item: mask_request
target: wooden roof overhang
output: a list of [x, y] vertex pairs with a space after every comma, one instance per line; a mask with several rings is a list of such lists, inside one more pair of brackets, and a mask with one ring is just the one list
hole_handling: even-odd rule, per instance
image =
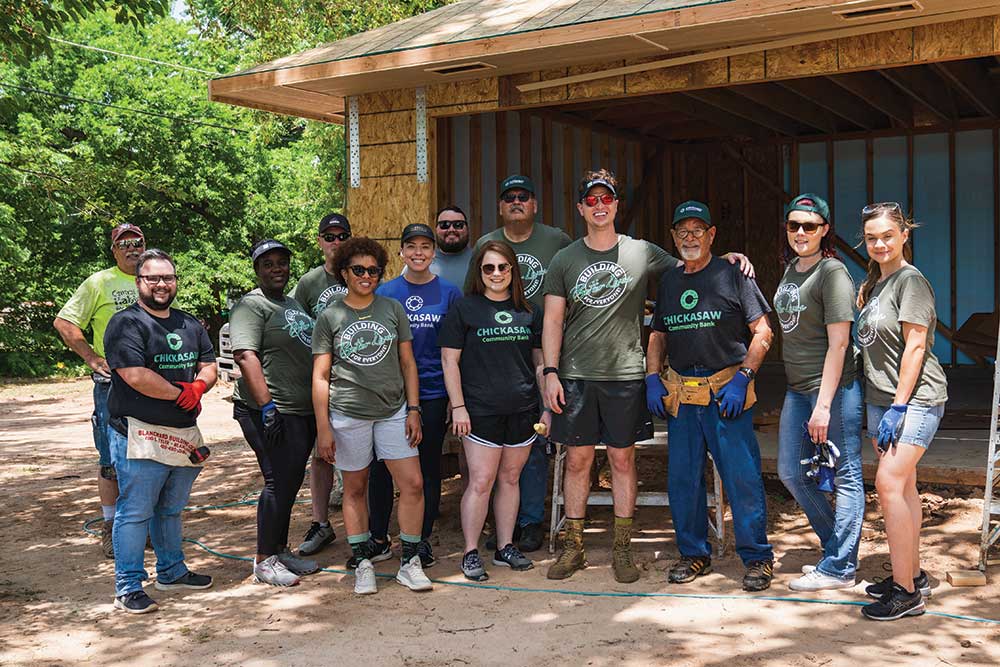
[[[346, 97], [368, 93], [487, 78], [576, 65], [626, 61], [625, 70], [637, 71], [708, 58], [826, 40], [997, 13], [996, 0], [466, 0], [368, 32], [209, 81], [210, 100], [329, 122], [343, 122]], [[539, 89], [557, 82], [543, 82], [518, 86], [522, 90]]]

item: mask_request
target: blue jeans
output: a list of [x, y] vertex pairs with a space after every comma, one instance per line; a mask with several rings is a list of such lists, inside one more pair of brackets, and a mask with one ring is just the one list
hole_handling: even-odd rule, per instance
[[517, 521], [518, 526], [522, 527], [532, 524], [540, 524], [544, 521], [545, 500], [547, 492], [549, 467], [549, 459], [545, 452], [545, 447], [539, 439], [531, 447], [529, 457], [522, 470], [519, 481], [520, 487], [520, 506]]
[[142, 582], [149, 578], [143, 564], [147, 532], [152, 543], [156, 557], [157, 579], [162, 582], [172, 582], [188, 573], [182, 549], [181, 511], [187, 503], [193, 484], [202, 467], [168, 466], [152, 460], [127, 458], [127, 438], [109, 427], [107, 431], [113, 460], [118, 475], [119, 495], [117, 500], [113, 536], [115, 560], [115, 595], [120, 596], [142, 589]]
[[810, 466], [799, 463], [813, 455], [813, 444], [803, 436], [803, 423], [808, 422], [818, 398], [818, 391], [805, 393], [787, 390], [780, 418], [777, 470], [779, 477], [803, 509], [823, 548], [823, 557], [816, 567], [822, 574], [846, 580], [854, 580], [858, 561], [858, 551], [865, 506], [865, 499], [862, 474], [861, 427], [863, 401], [861, 383], [857, 379], [849, 385], [838, 389], [831, 404], [828, 437], [840, 450], [835, 473], [835, 509], [826, 494], [820, 491], [816, 483], [804, 475]]
[[109, 419], [108, 401], [111, 387], [111, 383], [109, 379], [107, 382], [94, 382], [93, 392], [94, 408], [91, 419], [94, 443], [99, 455], [99, 465], [105, 467], [113, 465], [107, 432]]
[[668, 457], [668, 495], [679, 551], [682, 556], [705, 557], [711, 554], [708, 538], [705, 473], [706, 446], [711, 453], [719, 472], [732, 512], [736, 550], [745, 565], [753, 561], [773, 560], [773, 552], [766, 535], [766, 503], [761, 470], [759, 446], [753, 431], [753, 409], [746, 410], [736, 419], [723, 418], [714, 400], [707, 406], [681, 404], [677, 417], [668, 417], [669, 440]]

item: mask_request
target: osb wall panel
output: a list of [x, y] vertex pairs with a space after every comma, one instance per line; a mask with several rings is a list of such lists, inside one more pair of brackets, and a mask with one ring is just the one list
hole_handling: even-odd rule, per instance
[[837, 43], [832, 41], [825, 41], [766, 51], [766, 73], [768, 78], [775, 78], [809, 76], [837, 70]]
[[457, 104], [496, 101], [498, 97], [498, 90], [499, 82], [497, 77], [491, 77], [486, 79], [467, 81], [442, 83], [426, 87], [426, 98], [428, 107], [448, 106]]
[[[621, 95], [625, 93], [625, 76], [616, 76], [567, 85], [569, 99], [575, 99]], [[602, 63], [598, 65], [585, 65], [569, 67], [568, 73], [570, 76], [590, 73], [623, 66], [625, 61], [620, 60]]]
[[757, 81], [765, 78], [765, 54], [762, 52], [729, 57], [729, 80], [734, 83], [741, 82]]
[[839, 67], [843, 69], [852, 69], [906, 63], [913, 61], [913, 32], [909, 29], [904, 29], [839, 39], [837, 44]]
[[361, 146], [383, 143], [409, 141], [415, 140], [415, 118], [414, 109], [410, 110], [362, 115], [359, 119], [359, 138]]
[[359, 96], [358, 102], [360, 115], [375, 113], [406, 110], [415, 108], [415, 89], [395, 90], [370, 93]]
[[430, 183], [417, 183], [415, 176], [390, 176], [363, 179], [360, 188], [348, 188], [348, 199], [347, 214], [356, 232], [380, 240], [389, 252], [390, 259], [388, 278], [397, 275], [402, 265], [397, 253], [399, 236], [404, 226], [418, 222], [426, 223], [427, 212], [430, 208], [433, 189]]
[[920, 60], [974, 56], [993, 45], [994, 50], [997, 46], [994, 40], [996, 17], [985, 17], [914, 28], [914, 47], [916, 58]]
[[568, 76], [568, 68], [558, 68], [501, 77], [499, 100], [501, 106], [509, 107], [533, 104], [558, 102], [568, 99], [568, 86], [564, 85], [523, 93], [517, 89], [517, 85], [560, 78]]
[[722, 85], [728, 82], [728, 64], [726, 58], [722, 58], [702, 62], [652, 70], [626, 75], [626, 86], [628, 93], [641, 93], [684, 89]]
[[398, 175], [416, 175], [416, 142], [404, 142], [363, 146], [361, 156], [361, 174], [362, 178]]

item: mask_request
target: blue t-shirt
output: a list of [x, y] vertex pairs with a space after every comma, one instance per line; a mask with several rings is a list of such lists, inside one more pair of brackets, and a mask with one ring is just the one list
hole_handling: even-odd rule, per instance
[[438, 330], [452, 303], [462, 297], [460, 290], [453, 284], [439, 277], [424, 284], [412, 284], [404, 276], [400, 276], [378, 287], [376, 293], [396, 300], [402, 304], [408, 317], [413, 338], [413, 350], [419, 373], [420, 400], [429, 400], [447, 397], [444, 381], [440, 349], [437, 343]]

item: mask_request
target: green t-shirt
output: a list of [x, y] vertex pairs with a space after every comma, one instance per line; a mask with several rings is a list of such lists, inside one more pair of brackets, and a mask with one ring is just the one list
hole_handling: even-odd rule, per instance
[[[511, 246], [517, 257], [522, 279], [525, 295], [533, 306], [543, 307], [543, 283], [552, 260], [558, 251], [573, 243], [570, 238], [563, 230], [544, 224], [534, 223], [531, 235], [527, 240], [520, 242], [512, 242], [505, 235], [502, 227], [481, 237], [476, 244], [476, 250], [489, 241], [498, 241], [506, 243]], [[466, 278], [465, 290], [467, 294], [474, 274], [471, 266]]]
[[388, 297], [377, 295], [371, 306], [359, 311], [344, 304], [342, 300], [334, 301], [318, 317], [313, 335], [312, 354], [332, 354], [330, 393], [330, 409], [357, 419], [374, 420], [386, 419], [399, 410], [405, 399], [404, 384], [399, 358], [398, 343], [412, 341], [411, 326], [401, 303]]
[[[788, 387], [796, 392], [813, 392], [820, 388], [826, 355], [828, 348], [827, 325], [844, 322], [853, 323], [855, 290], [852, 278], [842, 261], [834, 258], [824, 258], [804, 272], [796, 271], [797, 259], [790, 263], [778, 286], [773, 303], [783, 334], [782, 352]], [[845, 356], [840, 386], [847, 386], [856, 378], [855, 349], [849, 343]]]
[[341, 299], [347, 292], [346, 287], [340, 284], [335, 276], [327, 272], [323, 264], [308, 271], [290, 291], [288, 296], [301, 303], [314, 318], [318, 318], [320, 313], [332, 302]]
[[58, 317], [74, 324], [82, 330], [93, 329], [93, 349], [99, 356], [104, 357], [104, 335], [108, 322], [114, 314], [127, 308], [138, 300], [138, 293], [134, 276], [124, 273], [116, 266], [93, 274], [81, 284], [59, 312]]
[[650, 279], [657, 280], [664, 271], [679, 265], [679, 261], [654, 244], [619, 234], [616, 246], [606, 251], [596, 251], [589, 248], [583, 239], [579, 239], [558, 253], [551, 262], [545, 282], [544, 294], [566, 298], [566, 310], [559, 373], [562, 378], [605, 381], [640, 380], [645, 376], [645, 359], [641, 344], [641, 332], [647, 284]]
[[901, 323], [906, 322], [927, 327], [927, 338], [923, 364], [910, 401], [916, 405], [933, 406], [947, 402], [947, 379], [939, 362], [932, 352], [936, 322], [935, 297], [932, 288], [920, 271], [907, 264], [876, 285], [857, 319], [857, 340], [863, 351], [866, 377], [866, 402], [879, 406], [892, 405], [899, 379], [900, 362], [905, 346]]
[[[251, 350], [256, 352], [261, 362], [265, 379], [273, 401], [280, 412], [295, 415], [309, 415], [313, 413], [311, 398], [311, 377], [312, 361], [311, 346], [314, 321], [297, 301], [287, 296], [279, 301], [268, 298], [258, 288], [243, 297], [232, 309], [230, 315], [230, 335], [233, 350]], [[256, 409], [260, 407], [253, 398], [244, 377], [237, 381], [233, 397]]]

